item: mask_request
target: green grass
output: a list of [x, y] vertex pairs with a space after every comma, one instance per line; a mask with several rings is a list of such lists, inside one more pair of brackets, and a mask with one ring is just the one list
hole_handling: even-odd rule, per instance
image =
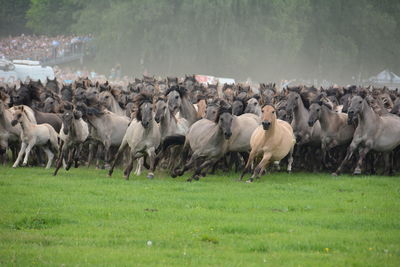
[[344, 176], [334, 178], [329, 175], [296, 173], [290, 175], [278, 173], [263, 177], [260, 181], [250, 184], [236, 182], [237, 174], [210, 176], [197, 182], [187, 183], [184, 178], [173, 179], [159, 175], [153, 180], [132, 176], [130, 181], [123, 180], [121, 171], [117, 170], [112, 178], [106, 178], [106, 171], [83, 168], [68, 171], [60, 170], [59, 176], [53, 177], [50, 171], [40, 168], [12, 168], [0, 166], [0, 265], [11, 266], [50, 265], [54, 266], [89, 265], [117, 265], [122, 266], [175, 265], [256, 266], [260, 265], [287, 266], [400, 266], [400, 177], [362, 176], [358, 177]]

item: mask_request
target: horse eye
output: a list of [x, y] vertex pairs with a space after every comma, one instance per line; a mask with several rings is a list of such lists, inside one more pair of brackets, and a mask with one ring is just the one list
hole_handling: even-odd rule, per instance
[[361, 102], [363, 101], [359, 101], [359, 104], [363, 103]]
[[257, 103], [252, 104], [255, 105], [257, 105]]
[[274, 112], [276, 111], [272, 111], [272, 114], [276, 113]]
[[175, 95], [175, 99], [178, 99], [180, 97], [176, 96]]
[[294, 98], [297, 100], [298, 100], [298, 97]]

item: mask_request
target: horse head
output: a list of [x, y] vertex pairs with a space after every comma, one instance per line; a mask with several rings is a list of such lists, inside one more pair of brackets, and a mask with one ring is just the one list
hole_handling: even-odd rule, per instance
[[158, 124], [163, 119], [167, 111], [168, 105], [164, 98], [159, 98], [156, 103], [155, 108], [156, 109], [155, 114], [155, 120]]
[[270, 127], [274, 125], [276, 121], [277, 117], [276, 114], [276, 110], [273, 106], [269, 105], [267, 105], [262, 108], [262, 125], [264, 130], [267, 131], [271, 128]]
[[15, 106], [14, 108], [14, 112], [13, 117], [11, 121], [11, 125], [14, 126], [15, 126], [20, 122], [22, 121], [22, 117], [24, 112], [24, 106], [22, 105], [18, 106]]
[[141, 122], [142, 126], [145, 128], [149, 127], [149, 126], [152, 122], [153, 118], [153, 114], [152, 110], [153, 108], [153, 104], [152, 95], [143, 93], [140, 94], [135, 97], [136, 113], [136, 119]]
[[357, 95], [358, 96], [355, 96], [351, 99], [350, 104], [348, 110], [348, 124], [351, 125], [358, 114], [362, 113], [363, 109], [363, 102], [366, 100], [362, 97]]
[[216, 122], [222, 131], [223, 134], [225, 139], [227, 140], [232, 136], [232, 132], [231, 128], [233, 119], [232, 110], [231, 106], [226, 102], [223, 100], [221, 100], [219, 106], [218, 111], [215, 122]]
[[232, 105], [232, 114], [238, 116], [244, 113], [246, 108], [246, 99], [242, 98], [235, 97], [233, 102]]

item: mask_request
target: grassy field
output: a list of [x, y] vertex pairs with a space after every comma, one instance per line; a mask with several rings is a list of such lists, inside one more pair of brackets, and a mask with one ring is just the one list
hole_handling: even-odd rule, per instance
[[132, 176], [130, 181], [123, 180], [121, 170], [115, 171], [113, 178], [106, 178], [106, 171], [83, 168], [73, 169], [68, 173], [61, 169], [59, 177], [53, 177], [50, 171], [39, 168], [23, 168], [13, 169], [1, 166], [0, 171], [0, 265], [11, 266], [50, 265], [54, 266], [93, 265], [120, 265], [125, 266], [176, 265], [253, 266], [264, 265], [287, 266], [400, 266], [400, 177], [361, 177], [341, 176], [335, 179], [329, 175], [296, 173], [291, 175], [275, 173], [252, 184], [236, 182], [237, 174], [210, 176], [198, 182], [187, 183], [184, 178], [174, 179], [158, 176], [153, 180]]

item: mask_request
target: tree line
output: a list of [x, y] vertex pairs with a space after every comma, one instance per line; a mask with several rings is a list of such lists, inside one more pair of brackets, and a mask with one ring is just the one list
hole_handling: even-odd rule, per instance
[[400, 2], [396, 0], [337, 0], [333, 1], [315, 0], [148, 0], [89, 0], [85, 1], [73, 0], [16, 0], [12, 1], [0, 0], [2, 8], [0, 12], [1, 35], [18, 34], [22, 32], [52, 35], [70, 33], [86, 34], [91, 33], [95, 36], [95, 43], [97, 50], [96, 62], [99, 67], [108, 68], [117, 62], [121, 63], [125, 74], [139, 74], [146, 69], [151, 73], [164, 75], [169, 74], [199, 73], [243, 79], [249, 77], [262, 81], [296, 78], [313, 79], [325, 79], [345, 83], [349, 83], [360, 77], [366, 78], [386, 68], [400, 73]]

